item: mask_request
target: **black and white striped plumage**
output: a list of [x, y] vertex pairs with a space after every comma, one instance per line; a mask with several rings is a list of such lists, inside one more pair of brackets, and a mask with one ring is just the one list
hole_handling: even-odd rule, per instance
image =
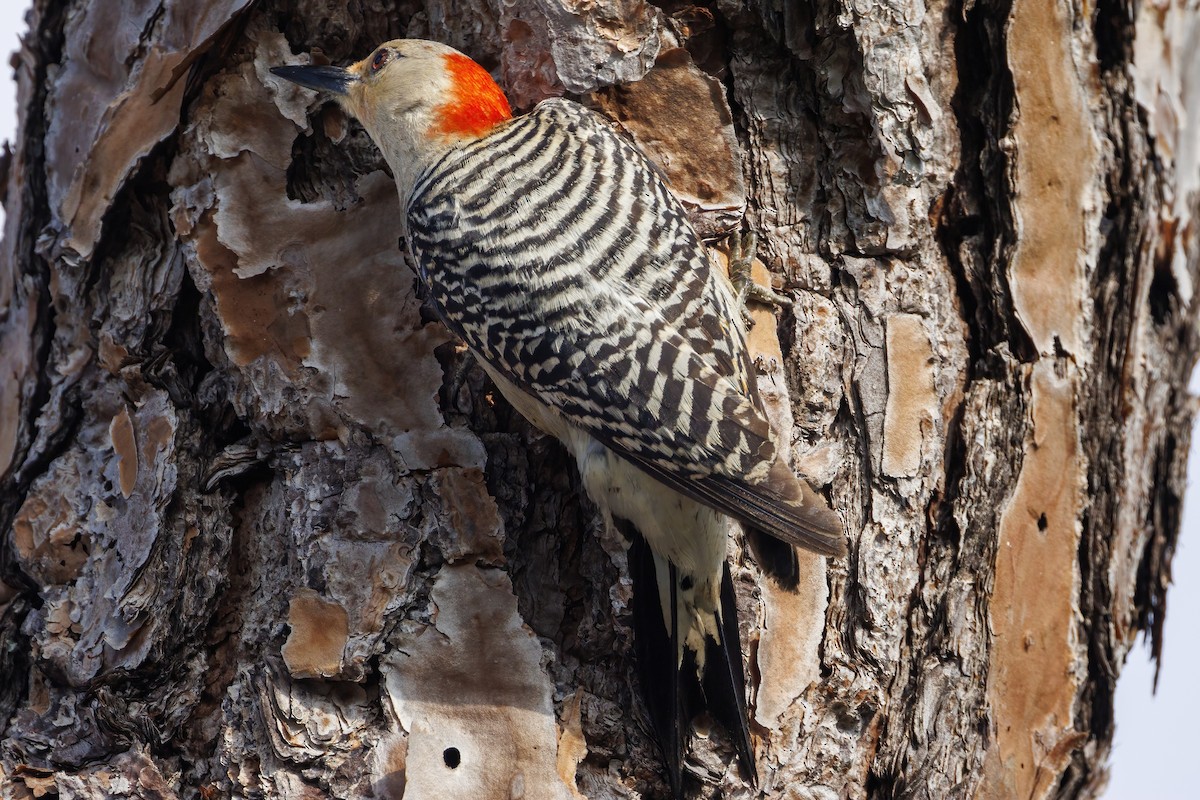
[[631, 462], [679, 492], [781, 538], [825, 554], [841, 552], [836, 522], [819, 503], [800, 504], [793, 478], [781, 476], [767, 421], [757, 401], [744, 334], [726, 279], [715, 271], [680, 205], [644, 157], [595, 114], [568, 100], [547, 100], [534, 111], [450, 152], [418, 178], [408, 204], [408, 239], [422, 275], [447, 325], [498, 373]]
[[[681, 207], [650, 163], [600, 117], [567, 100], [548, 100], [524, 117], [511, 119], [504, 96], [485, 72], [453, 49], [431, 42], [396, 39], [350, 67], [285, 67], [272, 70], [280, 77], [332, 93], [361, 121], [382, 151], [397, 180], [409, 247], [444, 322], [467, 343], [510, 402], [537, 426], [561, 439], [575, 457], [588, 495], [629, 535], [636, 651], [642, 687], [676, 797], [680, 794], [685, 739], [697, 699], [731, 732], [743, 764], [755, 776], [734, 595], [726, 558], [726, 514], [787, 543], [832, 556], [844, 551], [839, 519], [779, 460], [757, 395], [742, 323], [727, 281], [712, 265]], [[789, 545], [784, 551], [793, 569], [796, 555]]]

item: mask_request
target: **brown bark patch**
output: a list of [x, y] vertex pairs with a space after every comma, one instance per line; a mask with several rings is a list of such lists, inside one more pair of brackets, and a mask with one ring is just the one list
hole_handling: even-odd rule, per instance
[[66, 483], [43, 482], [26, 499], [13, 522], [13, 540], [23, 568], [29, 574], [50, 585], [66, 584], [76, 577], [87, 559], [87, 536], [82, 527], [82, 522], [72, 506], [71, 498], [63, 492], [69, 492], [77, 485], [69, 479]]
[[888, 380], [882, 461], [883, 473], [893, 477], [916, 477], [920, 471], [923, 440], [933, 433], [934, 419], [941, 409], [934, 385], [934, 353], [920, 317], [912, 314], [895, 314], [888, 319], [886, 327], [886, 351]]
[[[802, 550], [798, 552], [800, 572], [799, 584], [794, 590], [782, 588], [771, 580], [760, 577], [758, 582], [761, 593], [760, 637], [756, 647], [749, 648], [762, 680], [753, 692], [754, 720], [776, 736], [787, 723], [784, 714], [820, 675], [820, 646], [824, 633], [828, 596], [826, 559]], [[777, 330], [776, 309], [755, 301], [748, 306], [753, 324], [747, 334], [747, 343], [755, 363], [759, 395], [770, 425], [772, 436], [785, 460], [789, 461], [789, 444], [796, 434], [792, 400], [783, 371], [784, 357]], [[760, 286], [771, 287], [771, 275], [761, 260], [755, 258], [751, 265], [751, 279]], [[728, 272], [729, 260], [727, 252], [715, 250], [717, 262]]]
[[195, 229], [197, 257], [211, 276], [211, 286], [226, 338], [226, 348], [231, 360], [238, 366], [245, 366], [263, 356], [273, 355], [278, 364], [293, 376], [310, 350], [308, 319], [296, 312], [288, 301], [288, 292], [277, 273], [267, 273], [241, 279], [236, 273], [237, 256], [219, 241], [216, 227], [207, 215]]
[[[62, 203], [61, 213], [72, 233], [65, 244], [83, 257], [90, 256], [99, 238], [101, 221], [118, 191], [139, 160], [146, 156], [154, 146], [176, 128], [186, 82], [168, 80], [182, 59], [181, 54], [165, 55], [153, 51], [148, 56], [132, 86], [116, 98], [105, 113], [103, 134], [88, 147], [81, 148], [90, 156], [79, 168]], [[160, 99], [150, 87], [171, 85], [170, 91]], [[81, 150], [79, 140], [68, 140], [64, 145]]]
[[674, 194], [690, 209], [701, 212], [698, 229], [705, 236], [727, 232], [739, 220], [746, 201], [740, 151], [722, 84], [696, 67], [685, 49], [674, 49], [664, 53], [652, 70], [636, 83], [611, 87], [594, 95], [594, 101], [605, 114], [619, 122], [643, 151], [664, 173]]
[[584, 800], [576, 785], [576, 774], [579, 764], [588, 755], [588, 747], [583, 733], [581, 703], [584, 691], [580, 687], [565, 704], [562, 715], [559, 728], [557, 760], [556, 761], [559, 778], [571, 791], [576, 800]]
[[449, 469], [439, 471], [433, 484], [444, 504], [444, 535], [435, 538], [446, 560], [455, 562], [469, 557], [474, 561], [498, 565], [503, 562], [504, 535], [497, 505], [484, 482], [483, 472], [478, 469]]
[[798, 554], [800, 569], [800, 584], [795, 591], [781, 588], [768, 580], [762, 581], [763, 601], [763, 622], [757, 653], [758, 671], [763, 677], [755, 696], [755, 719], [767, 728], [778, 729], [787, 710], [820, 675], [820, 646], [824, 633], [828, 594], [825, 558], [801, 550]]
[[1069, 759], [1076, 736], [1073, 726], [1073, 707], [1079, 688], [1076, 653], [1079, 531], [1077, 522], [1082, 506], [1080, 487], [1086, 475], [1078, 438], [1073, 382], [1055, 375], [1053, 363], [1043, 360], [1034, 367], [1031, 387], [1032, 433], [1014, 495], [1001, 517], [994, 586], [989, 613], [994, 646], [988, 693], [996, 739], [985, 764], [985, 775], [978, 798], [1022, 797], [1034, 799], [1048, 796]]
[[341, 671], [344, 650], [349, 636], [349, 624], [347, 612], [341, 605], [324, 600], [316, 591], [306, 588], [301, 590], [292, 598], [289, 608], [288, 621], [291, 631], [282, 649], [282, 656], [292, 676], [299, 678], [332, 677]]
[[127, 407], [123, 405], [109, 425], [110, 438], [117, 463], [120, 492], [127, 499], [134, 489], [139, 467], [139, 458], [135, 432]]
[[1019, 235], [1009, 272], [1015, 310], [1039, 353], [1054, 353], [1056, 339], [1066, 351], [1077, 355], [1081, 348], [1077, 326], [1083, 308], [1082, 261], [1088, 251], [1084, 227], [1090, 211], [1087, 195], [1096, 175], [1098, 156], [1079, 79], [1071, 57], [1072, 21], [1062, 3], [1018, 0], [1014, 4], [1008, 32], [1008, 58], [1013, 77], [1018, 117], [1012, 132], [1016, 164], [1015, 211]]

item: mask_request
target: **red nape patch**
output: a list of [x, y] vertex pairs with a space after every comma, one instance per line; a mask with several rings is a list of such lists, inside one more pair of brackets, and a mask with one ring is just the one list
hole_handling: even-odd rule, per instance
[[464, 55], [458, 54], [444, 55], [451, 84], [451, 95], [448, 102], [438, 107], [438, 124], [435, 130], [439, 134], [453, 136], [481, 136], [497, 124], [512, 117], [511, 109], [505, 95], [486, 70]]

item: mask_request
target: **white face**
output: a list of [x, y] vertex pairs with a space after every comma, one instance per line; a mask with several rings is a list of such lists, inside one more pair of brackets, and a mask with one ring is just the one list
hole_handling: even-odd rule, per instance
[[449, 46], [429, 41], [408, 39], [385, 42], [363, 60], [347, 68], [312, 66], [273, 67], [274, 74], [312, 89], [332, 93], [347, 112], [359, 120], [380, 149], [395, 175], [402, 201], [406, 201], [417, 175], [459, 141], [483, 135], [494, 125], [512, 116], [505, 97], [486, 71]]
[[429, 136], [436, 123], [437, 109], [445, 103], [450, 92], [450, 79], [446, 70], [446, 56], [458, 52], [442, 44], [419, 40], [395, 40], [382, 45], [364, 59], [346, 69], [352, 77], [345, 95], [339, 97], [340, 104], [361, 123], [383, 153], [403, 191], [429, 161], [444, 150], [444, 146]]
[[380, 140], [394, 134], [397, 123], [413, 128], [413, 133], [426, 135], [434, 123], [435, 110], [446, 102], [451, 90], [445, 57], [458, 54], [456, 50], [440, 43], [420, 40], [393, 40], [380, 46], [370, 55], [347, 69], [353, 78], [346, 94], [340, 99], [344, 107], [359, 120], [383, 149], [384, 143]]

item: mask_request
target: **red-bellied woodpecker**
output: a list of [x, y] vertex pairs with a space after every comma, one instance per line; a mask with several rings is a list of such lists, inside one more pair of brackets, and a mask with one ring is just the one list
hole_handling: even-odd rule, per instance
[[726, 559], [726, 515], [784, 542], [831, 556], [845, 552], [840, 520], [780, 461], [757, 393], [742, 320], [726, 278], [712, 266], [683, 209], [646, 158], [599, 116], [566, 99], [546, 100], [527, 115], [513, 119], [505, 96], [486, 71], [458, 51], [434, 42], [397, 39], [350, 67], [278, 66], [273, 73], [303, 86], [331, 93], [367, 129], [396, 177], [408, 246], [444, 322], [465, 341], [510, 403], [534, 424], [560, 439], [576, 459], [587, 493], [623, 530], [636, 529], [632, 554], [636, 653], [646, 701], [676, 797], [680, 792], [683, 751], [695, 697], [729, 730], [750, 777], [755, 777], [733, 591]]

